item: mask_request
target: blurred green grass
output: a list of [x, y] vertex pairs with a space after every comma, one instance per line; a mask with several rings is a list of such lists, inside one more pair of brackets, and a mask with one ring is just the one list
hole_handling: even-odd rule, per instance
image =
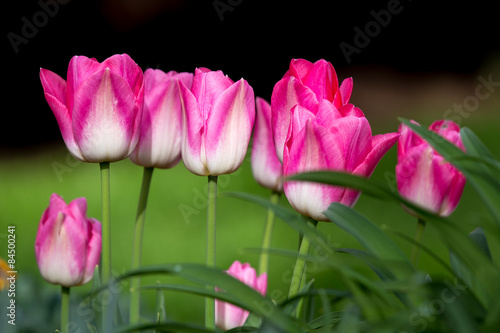
[[[100, 182], [98, 164], [77, 163], [69, 154], [62, 143], [38, 147], [26, 151], [9, 152], [0, 157], [0, 223], [1, 257], [6, 257], [5, 234], [8, 225], [16, 225], [16, 263], [19, 279], [34, 278], [40, 287], [57, 295], [59, 288], [44, 282], [38, 273], [34, 253], [34, 243], [38, 223], [52, 193], [58, 193], [68, 202], [77, 197], [86, 197], [88, 201], [88, 216], [100, 219]], [[205, 250], [206, 178], [193, 175], [181, 163], [171, 170], [154, 170], [144, 232], [143, 265], [180, 262], [203, 263]], [[260, 247], [266, 213], [265, 209], [233, 198], [219, 196], [217, 204], [217, 266], [226, 270], [234, 260], [250, 262], [254, 268], [258, 266], [258, 252], [245, 250]], [[134, 223], [143, 169], [125, 160], [111, 165], [112, 261], [115, 275], [130, 269]], [[417, 222], [400, 207], [363, 195], [354, 208], [380, 226], [384, 225], [413, 237]], [[492, 99], [462, 123], [477, 133], [496, 157], [500, 156], [498, 125], [500, 119], [498, 100]], [[165, 294], [167, 316], [180, 321], [203, 322], [203, 301], [201, 297], [170, 292]], [[452, 217], [468, 233], [486, 220], [484, 207], [470, 186], [466, 185], [462, 200]], [[260, 187], [252, 177], [249, 154], [236, 174], [219, 176], [219, 193], [230, 191], [242, 191], [268, 197], [269, 191]], [[271, 255], [270, 262], [268, 295], [279, 301], [286, 298], [289, 278], [294, 262], [293, 258]], [[272, 248], [294, 250], [298, 247], [298, 235], [282, 221], [276, 220]], [[394, 170], [396, 162], [396, 146], [380, 162], [372, 177], [395, 187]], [[322, 222], [318, 227], [338, 248], [360, 247], [352, 238], [332, 224]], [[397, 130], [398, 122], [395, 115], [374, 116], [367, 114], [375, 134]], [[425, 126], [442, 117], [442, 111], [414, 110], [401, 111], [400, 116], [416, 119]], [[309, 273], [316, 277], [316, 285], [327, 288], [341, 288], [341, 282], [327, 271], [319, 269]], [[449, 256], [431, 228], [427, 228], [422, 241], [446, 261]], [[443, 268], [422, 252], [419, 266], [431, 276], [447, 274]], [[154, 292], [145, 291], [143, 300], [144, 314], [153, 320]], [[163, 277], [142, 278], [144, 284], [154, 284], [157, 280], [183, 282], [175, 279]], [[412, 244], [391, 235], [406, 253], [410, 252]], [[82, 287], [74, 288], [77, 300], [90, 290], [91, 284]], [[44, 307], [43, 300], [34, 298], [32, 302]], [[127, 292], [125, 283], [122, 298], [126, 302]], [[289, 206], [283, 195], [280, 204]], [[368, 272], [367, 268], [360, 264], [359, 269]], [[492, 251], [499, 250], [494, 244]]]

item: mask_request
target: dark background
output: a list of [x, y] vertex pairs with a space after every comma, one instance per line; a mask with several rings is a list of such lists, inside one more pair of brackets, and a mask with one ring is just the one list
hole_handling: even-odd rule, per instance
[[[313, 61], [323, 58], [331, 62], [339, 73], [349, 75], [350, 68], [365, 69], [384, 67], [410, 74], [449, 72], [463, 74], [474, 74], [486, 59], [499, 50], [498, 10], [493, 2], [481, 1], [451, 3], [402, 0], [397, 7], [399, 13], [390, 15], [390, 22], [373, 33], [373, 37], [347, 60], [339, 45], [343, 42], [355, 46], [356, 27], [362, 30], [375, 21], [373, 11], [379, 13], [398, 1], [357, 2], [311, 1], [284, 1], [228, 0], [213, 1], [181, 0], [164, 1], [156, 0], [88, 0], [52, 0], [47, 2], [49, 13], [39, 1], [10, 1], [4, 5], [4, 84], [4, 101], [0, 147], [11, 150], [62, 140], [55, 120], [44, 98], [38, 75], [40, 67], [50, 69], [65, 78], [69, 60], [74, 54], [97, 58], [100, 62], [115, 53], [127, 53], [144, 69], [151, 67], [164, 70], [193, 71], [197, 67], [207, 67], [213, 70], [220, 69], [234, 80], [244, 77], [253, 87], [256, 95], [269, 99], [274, 85], [285, 73], [291, 58], [303, 58]], [[23, 37], [23, 31], [31, 35], [15, 47], [11, 38]], [[26, 22], [39, 24], [34, 30], [29, 30]]]

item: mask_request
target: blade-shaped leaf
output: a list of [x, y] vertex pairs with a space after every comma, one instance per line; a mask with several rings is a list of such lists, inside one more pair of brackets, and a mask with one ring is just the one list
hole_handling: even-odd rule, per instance
[[181, 333], [214, 333], [217, 331], [207, 329], [203, 327], [198, 325], [173, 322], [171, 323], [153, 323], [136, 325], [123, 327], [113, 332], [137, 332], [145, 330], [151, 330], [153, 329], [158, 332]]
[[[301, 332], [300, 326], [291, 318], [285, 315], [274, 303], [270, 298], [264, 297], [258, 292], [237, 279], [218, 269], [204, 266], [202, 265], [185, 263], [187, 264], [168, 264], [142, 267], [138, 269], [129, 271], [116, 278], [112, 283], [128, 278], [137, 276], [154, 275], [174, 275], [199, 284], [219, 287], [229, 294], [238, 299], [240, 307], [262, 316], [265, 320], [279, 329], [288, 332]], [[205, 296], [212, 296], [207, 288]]]
[[385, 270], [391, 271], [395, 277], [407, 279], [413, 275], [414, 270], [411, 264], [400, 248], [396, 246], [394, 242], [376, 226], [370, 221], [362, 215], [354, 210], [344, 205], [333, 202], [324, 213], [332, 222], [351, 235], [358, 240], [358, 241], [366, 250], [377, 258], [390, 263], [385, 266]]
[[470, 128], [464, 127], [460, 130], [460, 134], [462, 141], [467, 153], [477, 156], [485, 157], [494, 160], [495, 158], [488, 148], [484, 144]]

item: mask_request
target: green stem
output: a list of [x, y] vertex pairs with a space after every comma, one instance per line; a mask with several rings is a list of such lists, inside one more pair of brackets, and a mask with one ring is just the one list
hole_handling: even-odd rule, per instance
[[111, 277], [111, 236], [110, 213], [110, 174], [109, 170], [110, 166], [110, 162], [100, 162], [101, 184], [101, 205], [102, 219], [101, 217], [102, 230], [101, 275], [101, 284], [104, 285], [108, 283]]
[[[265, 229], [262, 242], [262, 251], [260, 256], [259, 267], [259, 274], [267, 273], [268, 269], [269, 257], [268, 249], [270, 248], [272, 238], [272, 234], [274, 223], [274, 219], [275, 215], [274, 210], [268, 208]], [[270, 202], [275, 205], [278, 203], [280, 196], [280, 192], [272, 191], [270, 199]]]
[[[140, 267], [141, 263], [142, 246], [143, 234], [147, 204], [150, 186], [154, 168], [152, 167], [145, 167], [143, 171], [143, 177], [137, 212], [134, 234], [134, 241], [132, 251], [132, 270]], [[140, 285], [140, 278], [133, 278], [131, 281], [131, 293], [129, 314], [130, 324], [138, 324], [140, 320], [140, 292], [138, 289]]]
[[[208, 176], [208, 195], [207, 218], [207, 231], [206, 238], [207, 236], [206, 249], [206, 263], [207, 267], [216, 267], [216, 208], [217, 186], [217, 176]], [[215, 329], [215, 299], [207, 297], [205, 300], [205, 325], [207, 329]]]
[[70, 287], [61, 286], [61, 332], [64, 333], [68, 333], [69, 325], [69, 319], [70, 297]]
[[416, 267], [417, 267], [419, 256], [420, 247], [417, 245], [420, 243], [422, 235], [424, 231], [425, 227], [425, 220], [418, 218], [417, 231], [416, 229], [415, 238], [415, 243], [412, 248], [411, 257], [411, 261], [415, 268]]
[[[105, 285], [111, 280], [111, 235], [110, 212], [110, 174], [109, 170], [110, 166], [110, 162], [100, 162], [101, 186], [101, 209], [102, 217], [101, 217], [102, 233], [101, 268], [101, 275], [100, 279], [101, 285]], [[106, 327], [106, 321], [108, 317], [108, 306], [102, 303], [101, 315], [103, 328]]]
[[[288, 296], [289, 298], [293, 297], [299, 293], [303, 279], [305, 282], [305, 276], [303, 277], [305, 273], [306, 257], [309, 251], [311, 243], [309, 239], [304, 236], [301, 241], [298, 256], [295, 265], [293, 273]], [[312, 219], [308, 219], [310, 224], [316, 227], [318, 222]], [[298, 317], [300, 310], [300, 303], [295, 312], [296, 317]]]

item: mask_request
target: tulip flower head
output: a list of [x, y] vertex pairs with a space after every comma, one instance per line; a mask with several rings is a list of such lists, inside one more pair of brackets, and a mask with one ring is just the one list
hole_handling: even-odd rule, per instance
[[50, 204], [41, 217], [35, 243], [35, 255], [41, 275], [48, 282], [68, 287], [85, 284], [92, 279], [95, 267], [99, 264], [101, 249], [101, 225], [99, 221], [86, 217], [87, 203], [85, 198], [77, 198], [67, 205], [59, 195], [53, 194], [50, 199]]
[[[361, 110], [350, 104], [337, 109], [330, 102], [322, 102], [317, 116], [300, 105], [295, 106], [293, 110], [292, 126], [288, 135], [284, 151], [283, 172], [286, 176], [308, 171], [328, 170], [349, 173], [365, 177], [370, 177], [381, 158], [397, 141], [400, 133], [391, 133], [372, 136], [370, 125]], [[360, 191], [335, 186], [295, 181], [286, 181], [284, 185], [285, 194], [293, 207], [302, 214], [319, 221], [329, 221], [323, 213], [333, 201], [352, 207], [360, 196]]]
[[[430, 145], [402, 123], [399, 128], [401, 135], [398, 145], [398, 163], [396, 167], [396, 177], [398, 189], [401, 195], [412, 202], [441, 216], [448, 216], [454, 211], [461, 197], [466, 181], [465, 176], [450, 163], [445, 161]], [[465, 150], [460, 137], [460, 127], [452, 121], [440, 120], [432, 124], [429, 129], [463, 150]]]
[[283, 151], [288, 132], [291, 125], [292, 113], [292, 109], [295, 105], [299, 104], [314, 113], [317, 113], [319, 106], [322, 101], [329, 101], [335, 108], [339, 108], [349, 102], [353, 86], [353, 82], [352, 78], [345, 79], [339, 86], [336, 72], [332, 64], [323, 59], [317, 61], [313, 63], [303, 59], [292, 59], [288, 70], [280, 81], [277, 82], [273, 89], [271, 100], [273, 134], [276, 152], [280, 161], [283, 161]]
[[[365, 177], [369, 177], [382, 157], [397, 141], [399, 133], [392, 133], [372, 136], [371, 128], [362, 111], [349, 102], [353, 86], [352, 78], [345, 79], [339, 87], [336, 72], [330, 63], [324, 60], [320, 60], [314, 63], [301, 59], [293, 59], [284, 77], [275, 85], [271, 99], [272, 125], [276, 152], [283, 164], [283, 176], [287, 176], [309, 171], [329, 170], [354, 174]], [[333, 201], [353, 207], [361, 192], [345, 188], [327, 185], [292, 181], [285, 181], [284, 192], [291, 205], [300, 213], [319, 221], [329, 221], [323, 213]]]
[[145, 167], [168, 168], [174, 167], [181, 160], [182, 116], [182, 110], [177, 80], [181, 81], [187, 88], [191, 88], [193, 78], [193, 74], [189, 73], [179, 73], [172, 71], [165, 73], [158, 69], [147, 69], [144, 74], [144, 104], [140, 134], [139, 140], [135, 149], [130, 156], [131, 161], [136, 164]]
[[256, 97], [256, 119], [254, 127], [251, 161], [252, 173], [257, 182], [262, 186], [277, 192], [282, 191], [282, 165], [277, 156], [273, 140], [271, 126], [271, 105], [262, 98]]
[[231, 173], [238, 169], [244, 159], [247, 149], [255, 119], [255, 105], [253, 89], [244, 79], [234, 82], [220, 71], [211, 71], [206, 68], [196, 68], [191, 91], [179, 80], [183, 112], [182, 158], [186, 168], [196, 175], [206, 176], [210, 175], [214, 176]]
[[56, 118], [64, 141], [69, 151], [76, 159], [86, 162], [113, 162], [127, 158], [136, 146], [139, 136], [144, 97], [143, 88], [143, 73], [139, 66], [126, 54], [112, 56], [101, 63], [93, 59], [82, 56], [74, 56], [70, 61], [67, 74], [67, 81], [51, 71], [44, 69], [40, 69], [40, 77], [46, 99]]
[[[229, 303], [223, 302], [216, 299], [215, 304], [215, 308], [216, 326], [224, 330], [228, 330], [237, 327], [243, 326], [249, 314], [249, 312]], [[257, 277], [256, 270], [247, 263], [242, 264], [238, 261], [235, 261], [226, 272], [230, 275], [244, 283], [260, 293], [261, 295], [265, 296], [267, 288], [267, 274], [264, 273]]]

